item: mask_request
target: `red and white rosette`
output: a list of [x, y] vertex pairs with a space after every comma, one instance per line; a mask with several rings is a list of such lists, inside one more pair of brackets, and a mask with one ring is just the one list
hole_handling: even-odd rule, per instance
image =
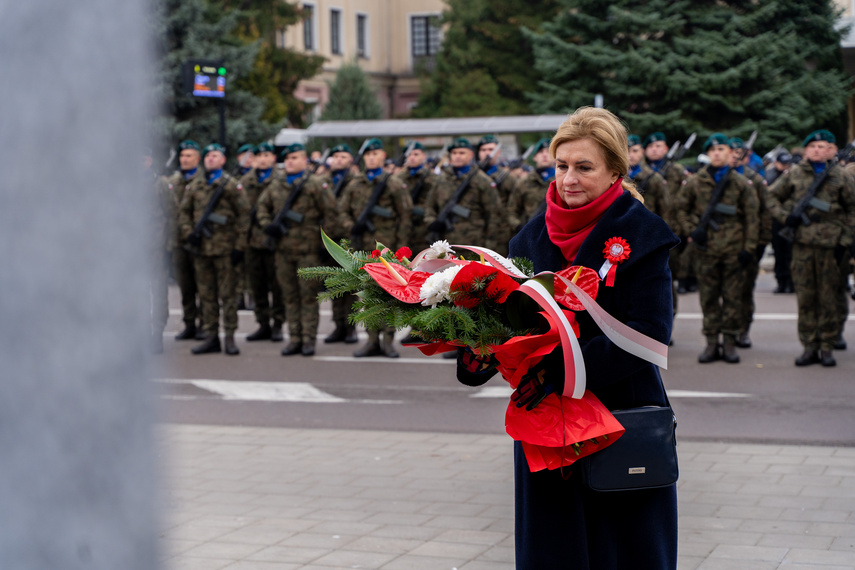
[[603, 251], [605, 255], [605, 261], [598, 272], [602, 280], [605, 279], [605, 285], [609, 287], [614, 287], [615, 277], [617, 266], [629, 257], [631, 250], [627, 241], [619, 237], [613, 237], [605, 242], [605, 247]]

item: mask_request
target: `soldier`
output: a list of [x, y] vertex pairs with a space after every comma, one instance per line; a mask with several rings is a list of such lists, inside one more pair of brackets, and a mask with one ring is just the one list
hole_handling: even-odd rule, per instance
[[[840, 337], [840, 322], [838, 317], [840, 289], [840, 261], [853, 242], [853, 226], [855, 222], [855, 191], [852, 180], [839, 165], [828, 161], [828, 144], [835, 141], [833, 135], [824, 129], [809, 134], [804, 143], [804, 159], [776, 181], [769, 193], [769, 209], [774, 217], [793, 232], [793, 250], [792, 273], [798, 305], [798, 333], [805, 352], [795, 360], [795, 366], [806, 366], [817, 363], [829, 367], [837, 365], [832, 353], [835, 343]], [[824, 180], [810, 197], [808, 193], [815, 180], [824, 175]], [[810, 200], [802, 212], [795, 211], [803, 200]]]
[[[507, 167], [499, 167], [501, 149], [496, 150], [499, 145], [499, 141], [494, 135], [488, 134], [480, 139], [477, 149], [477, 158], [479, 165], [486, 163], [485, 173], [496, 183], [496, 187], [501, 203], [501, 212], [508, 214], [511, 197], [517, 184], [517, 178], [511, 174]], [[497, 223], [495, 229], [495, 251], [506, 257], [508, 253], [508, 244], [512, 235], [511, 229], [516, 226], [506, 223]]]
[[270, 340], [279, 343], [283, 340], [282, 325], [285, 320], [285, 309], [282, 292], [277, 275], [274, 252], [265, 246], [266, 237], [257, 218], [258, 198], [267, 188], [280, 183], [279, 174], [274, 171], [276, 156], [274, 146], [264, 141], [255, 148], [254, 162], [257, 166], [251, 170], [240, 180], [251, 207], [250, 220], [250, 230], [247, 253], [244, 265], [247, 272], [254, 301], [254, 313], [260, 328], [247, 336], [246, 341]]
[[197, 317], [201, 317], [201, 312], [197, 308], [197, 290], [193, 255], [183, 248], [179, 225], [179, 207], [182, 202], [188, 185], [196, 178], [204, 181], [204, 174], [199, 167], [201, 156], [201, 148], [195, 141], [185, 140], [178, 145], [180, 171], [175, 172], [167, 181], [174, 197], [173, 215], [170, 221], [170, 236], [167, 249], [171, 256], [173, 274], [180, 290], [183, 314], [184, 330], [175, 336], [175, 340], [202, 340], [204, 336], [202, 322], [197, 328]]
[[[437, 239], [444, 239], [454, 244], [466, 244], [479, 245], [495, 250], [497, 246], [496, 239], [497, 227], [506, 221], [501, 209], [501, 201], [494, 182], [487, 175], [480, 171], [470, 174], [470, 170], [477, 167], [473, 162], [474, 153], [468, 140], [464, 138], [456, 138], [449, 147], [449, 166], [442, 168], [441, 174], [428, 198], [424, 223]], [[457, 212], [468, 211], [468, 217], [451, 213], [444, 219], [437, 219], [443, 210], [455, 206], [460, 206]], [[472, 174], [456, 203], [452, 202], [460, 186]]]
[[427, 228], [424, 223], [425, 209], [427, 198], [436, 181], [436, 176], [431, 169], [425, 167], [427, 157], [423, 145], [415, 141], [407, 155], [404, 167], [395, 175], [404, 190], [409, 193], [413, 204], [412, 215], [412, 226], [410, 242], [402, 245], [408, 245], [415, 254], [431, 246], [427, 238]]
[[[233, 337], [238, 324], [234, 277], [234, 265], [243, 261], [249, 229], [249, 213], [250, 207], [242, 188], [237, 180], [223, 170], [226, 160], [225, 149], [217, 143], [206, 146], [202, 156], [205, 169], [205, 178], [195, 178], [187, 189], [180, 207], [180, 232], [189, 247], [196, 248], [195, 267], [202, 307], [205, 341], [191, 350], [195, 354], [221, 352], [221, 347], [218, 333], [219, 325], [219, 299], [222, 303], [225, 335], [225, 352], [229, 355], [240, 354]], [[210, 236], [195, 229], [207, 209], [212, 212], [205, 226]], [[221, 187], [222, 191], [220, 199], [212, 202]]]
[[[403, 188], [399, 180], [382, 171], [386, 155], [380, 139], [369, 139], [364, 152], [365, 172], [355, 176], [345, 189], [339, 203], [342, 229], [351, 237], [351, 244], [356, 249], [373, 249], [376, 242], [392, 249], [406, 245], [410, 237], [412, 202], [409, 192]], [[381, 346], [379, 330], [368, 330], [369, 341], [354, 353], [354, 357], [362, 357], [383, 355], [393, 359], [399, 356], [393, 345], [395, 328], [388, 326], [383, 329], [383, 342]]]
[[758, 207], [759, 228], [757, 249], [754, 253], [754, 263], [747, 265], [743, 281], [742, 300], [742, 309], [740, 319], [740, 333], [737, 337], [736, 344], [738, 348], [750, 348], [752, 344], [749, 335], [749, 331], [755, 309], [754, 296], [754, 289], [759, 270], [759, 264], [767, 246], [771, 240], [772, 220], [767, 204], [767, 187], [765, 179], [748, 166], [749, 156], [744, 151], [744, 141], [738, 137], [732, 137], [729, 142], [732, 152], [730, 164], [731, 168], [746, 178], [754, 191]]
[[[774, 271], [777, 285], [773, 293], [778, 294], [794, 293], [792, 278], [790, 267], [792, 259], [792, 242], [780, 237], [779, 233], [784, 227], [778, 220], [772, 217], [772, 230], [771, 243], [774, 254]], [[766, 179], [767, 185], [771, 185], [789, 170], [792, 158], [789, 152], [782, 151], [777, 154], [772, 165], [766, 172]]]
[[528, 221], [546, 211], [546, 192], [555, 177], [555, 169], [554, 162], [549, 154], [549, 147], [550, 139], [542, 138], [535, 145], [532, 151], [533, 160], [535, 164], [535, 170], [525, 174], [523, 178], [519, 179], [512, 193], [508, 207], [509, 225], [514, 236]]
[[[289, 328], [289, 342], [280, 353], [284, 356], [299, 354], [306, 356], [314, 356], [319, 320], [319, 305], [317, 299], [319, 285], [316, 281], [298, 278], [298, 269], [320, 266], [319, 254], [321, 246], [320, 227], [337, 220], [337, 206], [328, 182], [307, 172], [308, 157], [304, 146], [298, 142], [285, 148], [280, 155], [284, 158], [285, 179], [280, 183], [268, 185], [258, 200], [258, 220], [264, 231], [276, 244], [276, 272], [285, 302], [286, 316]], [[281, 224], [276, 218], [281, 216]]]
[[166, 179], [153, 169], [153, 155], [149, 153], [144, 156], [144, 179], [146, 183], [151, 183], [154, 191], [150, 198], [150, 233], [148, 247], [150, 265], [151, 325], [151, 351], [157, 355], [163, 352], [163, 334], [168, 318], [168, 263], [167, 249], [170, 238], [171, 221], [175, 212], [174, 196]]
[[[247, 263], [242, 263], [235, 266], [235, 276], [236, 290], [238, 301], [238, 310], [244, 310], [249, 308], [254, 310], [255, 308], [250, 292], [252, 288], [247, 273]], [[256, 149], [252, 144], [245, 144], [238, 148], [237, 157], [237, 163], [234, 174], [246, 190], [246, 186], [243, 182], [243, 178], [254, 168]]]
[[[688, 240], [693, 253], [703, 316], [703, 332], [708, 344], [698, 358], [699, 363], [708, 363], [720, 358], [729, 363], [738, 363], [740, 359], [736, 351], [736, 338], [739, 333], [742, 284], [745, 267], [754, 261], [753, 253], [756, 249], [759, 226], [755, 193], [746, 179], [729, 167], [731, 151], [728, 137], [716, 132], [704, 143], [703, 151], [710, 157], [710, 165], [689, 179], [678, 198], [677, 209], [681, 227], [691, 229]], [[723, 342], [721, 351], [718, 344], [720, 334]]]
[[240, 179], [248, 173], [254, 168], [255, 164], [256, 147], [251, 144], [243, 144], [238, 150], [236, 158], [237, 164], [236, 178]]
[[[330, 154], [331, 168], [327, 181], [337, 202], [341, 200], [344, 190], [354, 177], [351, 171], [353, 164], [353, 152], [348, 144], [344, 143], [332, 147]], [[334, 331], [324, 339], [324, 343], [332, 343], [343, 342], [349, 344], [358, 342], [356, 328], [347, 321], [356, 297], [350, 294], [346, 294], [342, 296], [332, 300], [332, 314], [335, 327]], [[347, 237], [337, 221], [330, 220], [328, 235], [336, 241]], [[328, 261], [327, 265], [336, 265], [324, 250], [321, 254]]]
[[637, 189], [644, 199], [644, 204], [648, 209], [662, 218], [667, 219], [670, 213], [669, 200], [665, 181], [661, 175], [655, 171], [642, 160], [644, 153], [640, 138], [636, 135], [629, 135], [627, 141], [630, 170], [628, 176], [636, 185]]

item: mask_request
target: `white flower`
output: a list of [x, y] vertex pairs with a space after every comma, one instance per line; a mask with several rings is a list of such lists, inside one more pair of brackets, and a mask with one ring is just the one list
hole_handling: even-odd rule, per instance
[[454, 265], [442, 271], [432, 274], [423, 284], [420, 290], [419, 297], [423, 306], [435, 306], [441, 302], [450, 300], [449, 293], [451, 284], [462, 266], [458, 265]]
[[454, 252], [447, 240], [440, 240], [433, 243], [428, 250], [424, 253], [424, 260], [439, 259], [447, 259], [451, 257]]

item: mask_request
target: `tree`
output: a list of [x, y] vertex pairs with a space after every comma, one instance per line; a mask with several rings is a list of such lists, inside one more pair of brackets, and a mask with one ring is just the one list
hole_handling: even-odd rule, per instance
[[553, 17], [557, 11], [559, 0], [447, 0], [448, 8], [443, 14], [442, 23], [446, 26], [441, 52], [436, 57], [435, 69], [422, 81], [422, 93], [413, 115], [421, 117], [444, 116], [478, 116], [524, 114], [531, 112], [524, 94], [539, 78], [531, 65], [532, 49], [530, 40], [520, 32], [522, 28], [538, 29], [542, 21]]
[[770, 147], [779, 142], [795, 143], [813, 129], [832, 126], [844, 114], [851, 81], [843, 69], [839, 46], [843, 31], [833, 29], [838, 15], [829, 0], [774, 0], [769, 2], [710, 0], [614, 0], [565, 0], [559, 17], [542, 25], [542, 32], [525, 31], [534, 47], [534, 66], [543, 78], [528, 95], [536, 112], [562, 113], [593, 103], [595, 94], [604, 94], [606, 107], [625, 119], [633, 132], [642, 134], [665, 129], [671, 137], [684, 138], [695, 130], [702, 138], [715, 130], [746, 138], [752, 130], [759, 130], [758, 146]]
[[330, 85], [329, 100], [322, 112], [320, 120], [373, 120], [382, 118], [383, 110], [365, 74], [356, 62], [350, 62], [341, 66], [337, 72], [334, 82]]

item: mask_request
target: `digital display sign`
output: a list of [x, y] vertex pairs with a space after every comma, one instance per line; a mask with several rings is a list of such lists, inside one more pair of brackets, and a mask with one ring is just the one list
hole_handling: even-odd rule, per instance
[[225, 97], [227, 71], [221, 61], [201, 60], [190, 60], [185, 63], [184, 68], [184, 78], [188, 94], [198, 97], [221, 98]]

